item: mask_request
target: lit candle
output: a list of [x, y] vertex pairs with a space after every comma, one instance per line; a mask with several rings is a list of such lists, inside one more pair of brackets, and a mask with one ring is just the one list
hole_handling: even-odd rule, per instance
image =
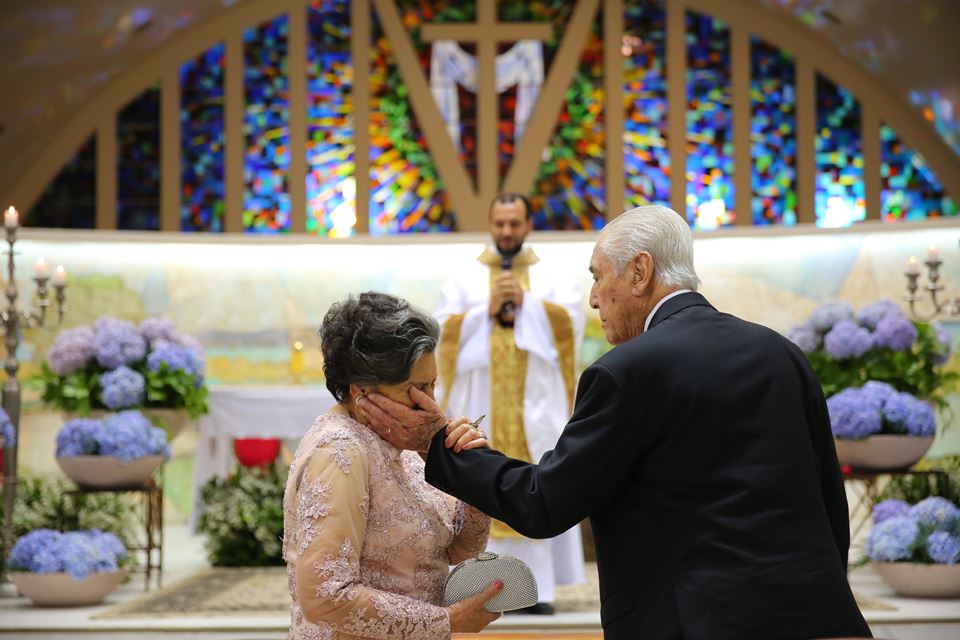
[[912, 256], [908, 259], [908, 263], [906, 271], [907, 275], [919, 275], [919, 268], [918, 261], [916, 256]]
[[939, 248], [935, 245], [931, 244], [928, 249], [927, 257], [928, 261], [939, 261]]
[[4, 223], [6, 228], [11, 230], [16, 229], [19, 225], [19, 214], [17, 210], [11, 205], [5, 212], [4, 219]]
[[45, 259], [42, 257], [37, 260], [34, 266], [35, 274], [36, 277], [46, 277], [49, 275], [48, 270], [48, 265]]
[[61, 286], [65, 285], [66, 279], [66, 270], [62, 265], [58, 265], [56, 269], [52, 278], [52, 284], [56, 286]]

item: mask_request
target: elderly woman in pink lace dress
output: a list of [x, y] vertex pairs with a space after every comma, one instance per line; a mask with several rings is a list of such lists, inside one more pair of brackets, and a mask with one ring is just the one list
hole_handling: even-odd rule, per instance
[[[452, 632], [477, 632], [499, 616], [483, 610], [483, 605], [497, 594], [503, 584], [493, 583], [481, 594], [447, 607], [442, 606], [443, 589], [449, 566], [475, 556], [485, 549], [490, 521], [486, 515], [426, 484], [422, 460], [416, 452], [396, 449], [355, 418], [355, 399], [373, 390], [410, 405], [411, 386], [432, 397], [438, 370], [434, 356], [440, 329], [433, 318], [396, 297], [371, 291], [332, 306], [320, 328], [326, 383], [339, 405], [319, 417], [300, 443], [291, 466], [284, 499], [284, 555], [288, 569], [292, 622], [289, 637], [298, 639], [387, 638], [426, 639], [449, 638]], [[462, 418], [453, 422], [448, 440], [458, 448], [488, 447], [483, 434]]]

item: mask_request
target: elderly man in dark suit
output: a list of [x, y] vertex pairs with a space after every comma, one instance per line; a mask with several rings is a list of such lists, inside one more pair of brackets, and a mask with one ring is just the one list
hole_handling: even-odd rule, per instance
[[718, 311], [698, 292], [690, 228], [678, 214], [663, 207], [638, 207], [614, 219], [600, 234], [589, 266], [594, 280], [589, 303], [598, 310], [607, 339], [616, 347], [582, 373], [573, 414], [556, 447], [535, 464], [523, 463], [489, 450], [451, 451], [455, 436], [438, 430], [444, 420], [438, 407], [424, 395], [412, 390], [418, 411], [375, 396], [363, 404], [366, 420], [384, 437], [399, 447], [428, 450], [426, 473], [429, 483], [466, 501], [530, 537], [551, 537], [589, 517], [595, 537], [600, 582], [602, 623], [606, 639], [730, 639], [815, 638], [871, 635], [845, 578], [849, 536], [847, 505], [822, 390], [802, 352], [772, 330]]

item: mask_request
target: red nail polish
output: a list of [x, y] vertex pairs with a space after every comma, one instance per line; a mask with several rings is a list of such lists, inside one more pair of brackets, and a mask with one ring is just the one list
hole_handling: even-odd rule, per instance
[[495, 582], [495, 585], [498, 590], [503, 588], [504, 584], [502, 581], [499, 580]]

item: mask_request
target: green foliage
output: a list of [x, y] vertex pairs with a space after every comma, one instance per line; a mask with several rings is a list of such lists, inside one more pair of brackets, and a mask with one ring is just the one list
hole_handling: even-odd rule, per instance
[[259, 566], [282, 565], [283, 499], [288, 468], [278, 465], [248, 468], [238, 465], [227, 479], [213, 478], [202, 489], [201, 499], [203, 511], [197, 528], [208, 536], [206, 544], [209, 562], [215, 566]]
[[899, 475], [893, 475], [878, 496], [874, 504], [887, 499], [900, 499], [912, 505], [932, 496], [942, 497], [956, 504], [960, 503], [960, 455], [953, 455], [942, 458], [921, 461], [915, 468], [919, 471], [938, 471], [942, 473], [911, 473]]
[[[43, 528], [66, 531], [98, 529], [116, 534], [128, 549], [137, 545], [136, 533], [140, 526], [136, 516], [136, 495], [104, 492], [69, 494], [73, 486], [61, 477], [20, 477], [17, 486], [17, 497], [13, 514], [13, 541], [33, 530]], [[122, 564], [130, 564], [136, 561], [134, 554], [129, 554]], [[4, 514], [0, 508], [0, 526], [2, 526]]]
[[870, 349], [862, 357], [839, 361], [832, 358], [821, 348], [806, 354], [822, 385], [824, 394], [828, 397], [848, 387], [859, 387], [871, 380], [886, 382], [898, 390], [935, 403], [942, 410], [947, 404], [944, 396], [955, 388], [958, 377], [957, 372], [946, 372], [935, 360], [942, 352], [943, 346], [937, 341], [935, 329], [928, 323], [913, 321], [919, 335], [911, 351], [898, 352], [887, 349]]
[[[208, 411], [208, 388], [203, 384], [198, 385], [195, 377], [181, 369], [170, 369], [164, 362], [156, 372], [148, 369], [145, 359], [129, 366], [144, 376], [146, 387], [146, 401], [143, 406], [130, 408], [184, 409], [195, 419]], [[108, 370], [93, 361], [81, 370], [66, 376], [61, 376], [53, 372], [45, 361], [41, 372], [33, 381], [41, 387], [43, 403], [61, 410], [86, 416], [93, 410], [106, 410], [100, 399], [101, 389], [99, 377]]]

